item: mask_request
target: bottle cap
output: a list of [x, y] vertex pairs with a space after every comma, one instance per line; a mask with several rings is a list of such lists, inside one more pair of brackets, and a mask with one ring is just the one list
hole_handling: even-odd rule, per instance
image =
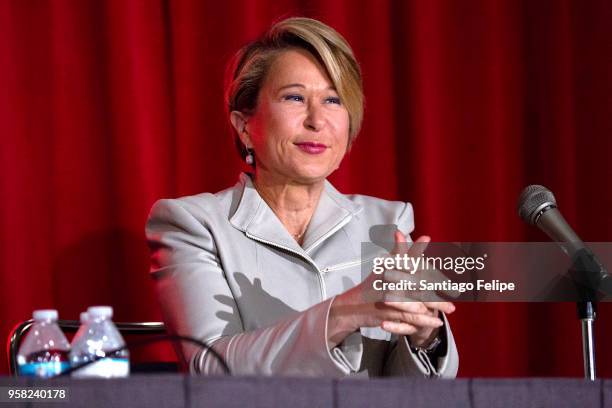
[[88, 312], [81, 312], [80, 315], [80, 323], [83, 324], [87, 322], [89, 320], [89, 316]]
[[54, 309], [45, 309], [41, 310], [35, 310], [32, 315], [34, 320], [38, 321], [51, 320], [57, 320], [58, 318], [58, 311]]
[[113, 315], [113, 308], [109, 306], [92, 306], [88, 308], [87, 312], [90, 318], [94, 319], [97, 318], [111, 318]]

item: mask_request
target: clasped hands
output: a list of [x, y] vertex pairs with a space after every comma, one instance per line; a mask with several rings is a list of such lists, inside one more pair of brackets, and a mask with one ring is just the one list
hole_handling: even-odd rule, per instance
[[[393, 270], [385, 271], [383, 275], [371, 273], [358, 285], [336, 297], [331, 306], [328, 321], [328, 344], [331, 348], [342, 342], [347, 336], [362, 327], [379, 327], [388, 332], [395, 334], [408, 336], [411, 345], [417, 347], [426, 347], [438, 335], [439, 329], [444, 325], [439, 312], [449, 314], [455, 311], [455, 307], [451, 302], [406, 300], [401, 301], [390, 299], [383, 294], [374, 291], [373, 282], [383, 276], [386, 281], [398, 281], [409, 272]], [[409, 249], [406, 237], [399, 231], [395, 232], [395, 247], [392, 254], [406, 254], [411, 257], [416, 257], [420, 255], [430, 241], [429, 236], [420, 236]]]

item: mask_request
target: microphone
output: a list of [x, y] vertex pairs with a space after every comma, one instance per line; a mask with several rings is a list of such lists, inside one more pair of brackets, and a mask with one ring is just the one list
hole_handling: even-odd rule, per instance
[[554, 194], [545, 187], [540, 185], [530, 185], [523, 190], [518, 199], [518, 208], [519, 216], [527, 223], [538, 227], [554, 241], [559, 243], [561, 248], [572, 260], [572, 267], [570, 271], [574, 278], [589, 289], [588, 297], [595, 296], [593, 291], [601, 290], [603, 284], [609, 285], [608, 273], [603, 265], [572, 229], [558, 209]]
[[518, 205], [519, 216], [527, 223], [538, 227], [550, 237], [553, 241], [567, 244], [561, 246], [564, 252], [572, 258], [578, 250], [585, 248], [584, 244], [563, 217], [557, 207], [557, 204], [553, 193], [545, 187], [540, 185], [530, 185], [525, 188], [519, 196]]

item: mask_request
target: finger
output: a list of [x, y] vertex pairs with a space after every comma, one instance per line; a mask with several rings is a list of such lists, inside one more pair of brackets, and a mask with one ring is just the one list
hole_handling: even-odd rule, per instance
[[404, 234], [400, 231], [396, 230], [394, 237], [395, 241], [395, 245], [390, 255], [401, 254], [409, 254], [413, 257], [417, 257], [421, 255], [426, 249], [428, 244], [432, 239], [428, 236], [420, 236], [417, 240], [413, 242], [409, 242]]
[[[434, 302], [435, 301], [441, 302], [454, 300], [460, 297], [463, 293], [458, 290], [446, 289], [447, 290], [442, 289], [438, 290], [426, 290], [427, 298], [426, 300]], [[448, 279], [448, 278], [444, 273], [437, 269], [431, 269], [427, 271], [428, 283], [441, 283]]]
[[424, 297], [425, 292], [420, 291], [416, 290], [400, 289], [395, 290], [387, 289], [389, 290], [381, 291], [382, 295], [381, 301], [386, 302], [393, 302], [416, 303], [420, 303], [426, 300], [428, 301], [437, 300], [430, 297]]
[[395, 246], [393, 252], [394, 253], [403, 253], [407, 252], [408, 244], [408, 242], [405, 236], [401, 231], [397, 230], [396, 230], [394, 234]]
[[387, 302], [420, 302], [420, 300], [410, 298], [407, 295], [404, 291], [385, 291], [383, 294], [381, 301], [384, 305]]
[[433, 309], [441, 311], [447, 314], [453, 313], [456, 309], [456, 308], [453, 303], [449, 302], [423, 302], [426, 307], [430, 309]]
[[422, 313], [414, 313], [406, 312], [400, 309], [394, 308], [388, 308], [385, 310], [381, 310], [381, 320], [396, 321], [406, 323], [419, 328], [437, 328], [443, 326], [443, 321], [436, 316]]
[[407, 253], [410, 246], [410, 244], [407, 239], [405, 235], [399, 230], [396, 230], [394, 234], [394, 238], [395, 244], [391, 254], [402, 254]]
[[420, 236], [410, 247], [408, 253], [409, 256], [415, 258], [421, 256], [425, 251], [428, 245], [431, 241], [431, 238], [428, 236]]
[[394, 334], [403, 335], [411, 335], [417, 332], [418, 330], [417, 328], [409, 324], [400, 322], [386, 321], [381, 322], [381, 328], [386, 331]]
[[430, 310], [422, 302], [416, 301], [411, 302], [401, 301], [385, 301], [384, 304], [392, 308], [405, 312], [419, 314], [423, 314], [428, 312]]
[[409, 242], [404, 234], [400, 230], [396, 230], [394, 236], [395, 244], [392, 254], [400, 254], [407, 253], [410, 248], [415, 244], [425, 244], [431, 241], [431, 238], [428, 236], [422, 236], [417, 239], [414, 243]]
[[411, 281], [416, 282], [417, 278], [414, 274], [414, 272], [410, 272], [409, 265], [408, 268], [404, 270], [404, 269], [400, 270], [396, 269], [389, 269], [385, 270], [382, 276], [385, 282], [389, 282], [398, 283], [404, 281]]
[[402, 322], [407, 323], [413, 326], [421, 328], [438, 328], [443, 326], [443, 322], [440, 318], [433, 316], [425, 314], [406, 313], [402, 313], [402, 318], [398, 319]]

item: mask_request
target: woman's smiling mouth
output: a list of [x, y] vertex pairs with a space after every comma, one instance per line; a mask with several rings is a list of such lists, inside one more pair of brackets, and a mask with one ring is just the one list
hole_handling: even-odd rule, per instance
[[300, 142], [296, 143], [293, 143], [303, 151], [310, 154], [319, 154], [324, 152], [327, 148], [328, 147], [324, 144], [315, 142]]

